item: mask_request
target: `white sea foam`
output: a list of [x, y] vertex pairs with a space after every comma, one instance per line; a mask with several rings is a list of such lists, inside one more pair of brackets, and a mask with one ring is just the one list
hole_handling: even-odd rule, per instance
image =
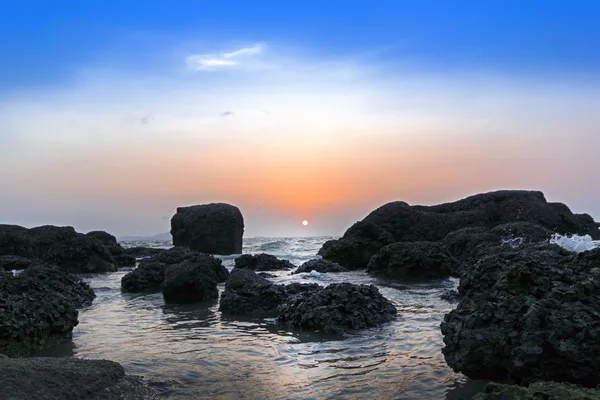
[[595, 241], [588, 235], [581, 236], [579, 235], [565, 236], [557, 234], [554, 234], [550, 240], [550, 244], [556, 244], [562, 247], [567, 250], [579, 253], [582, 252], [592, 250], [596, 248], [600, 247], [600, 241]]
[[325, 276], [324, 275], [314, 270], [309, 273], [302, 273], [301, 276], [303, 278], [312, 278], [321, 279]]

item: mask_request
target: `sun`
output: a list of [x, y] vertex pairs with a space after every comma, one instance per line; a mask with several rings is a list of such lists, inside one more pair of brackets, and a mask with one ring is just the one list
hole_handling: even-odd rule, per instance
[[303, 226], [307, 226], [308, 225], [308, 221], [307, 220], [303, 220], [302, 223]]

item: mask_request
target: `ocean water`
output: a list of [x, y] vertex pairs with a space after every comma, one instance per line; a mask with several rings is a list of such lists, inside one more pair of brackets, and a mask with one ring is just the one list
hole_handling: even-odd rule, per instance
[[[306, 282], [326, 285], [336, 282], [376, 285], [382, 294], [393, 302], [399, 311], [394, 321], [374, 329], [334, 335], [296, 330], [278, 326], [274, 319], [232, 318], [223, 316], [218, 310], [218, 301], [188, 305], [165, 305], [161, 294], [121, 294], [120, 279], [129, 271], [125, 269], [118, 272], [85, 277], [97, 294], [94, 304], [80, 311], [80, 324], [74, 329], [72, 341], [43, 351], [40, 356], [74, 356], [82, 358], [107, 359], [121, 363], [128, 374], [141, 375], [155, 381], [161, 396], [168, 399], [469, 399], [485, 387], [486, 382], [470, 380], [454, 372], [446, 365], [441, 350], [443, 343], [439, 327], [444, 315], [454, 307], [439, 297], [444, 291], [457, 287], [458, 281], [452, 278], [424, 283], [406, 283], [375, 278], [362, 271], [331, 274], [312, 273], [293, 275], [288, 271], [274, 272], [276, 283]], [[244, 253], [269, 253], [298, 265], [313, 258], [323, 243], [330, 238], [251, 238], [244, 241]], [[170, 242], [138, 242], [123, 244], [171, 248]], [[555, 237], [566, 247], [588, 239]], [[235, 256], [220, 257], [229, 269], [233, 269]]]

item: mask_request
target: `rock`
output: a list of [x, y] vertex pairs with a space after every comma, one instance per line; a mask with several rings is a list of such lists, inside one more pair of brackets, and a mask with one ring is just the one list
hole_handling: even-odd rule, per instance
[[328, 240], [317, 253], [325, 259], [335, 262], [349, 269], [365, 269], [371, 257], [381, 248], [395, 241], [391, 234], [377, 225], [366, 221], [359, 221], [350, 227], [346, 232], [343, 237], [337, 240]]
[[481, 259], [461, 277], [459, 289], [462, 298], [456, 309], [447, 314], [441, 326], [445, 345], [443, 352], [448, 366], [472, 379], [507, 380], [522, 384], [540, 381], [570, 382], [590, 387], [600, 384], [600, 345], [600, 263], [572, 254], [550, 244], [532, 248], [489, 255]]
[[305, 273], [309, 273], [315, 271], [321, 273], [326, 273], [347, 272], [348, 270], [340, 265], [336, 263], [327, 260], [321, 259], [314, 259], [306, 262], [301, 265], [293, 274]]
[[0, 398], [14, 400], [47, 399], [114, 400], [147, 400], [158, 399], [157, 395], [140, 377], [126, 376], [122, 366], [115, 362], [104, 360], [88, 360], [72, 358], [35, 357], [37, 358], [0, 358], [0, 374], [2, 381], [0, 388]]
[[276, 275], [264, 272], [261, 272], [257, 273], [257, 276], [264, 278], [274, 278], [278, 277]]
[[174, 246], [181, 246], [205, 253], [223, 255], [240, 254], [242, 250], [242, 240], [244, 229], [243, 216], [237, 207], [223, 203], [214, 203], [210, 204], [177, 208], [177, 213], [171, 218], [171, 231]]
[[237, 315], [245, 315], [264, 316], [275, 315], [278, 306], [285, 300], [287, 295], [283, 285], [276, 285], [261, 277], [257, 276], [255, 272], [247, 268], [234, 268], [231, 273], [225, 285], [225, 289], [221, 295], [219, 310], [224, 314]]
[[454, 289], [446, 291], [439, 297], [443, 300], [447, 301], [451, 303], [456, 303], [461, 300], [460, 299], [460, 295], [458, 291]]
[[33, 352], [71, 339], [72, 330], [78, 323], [78, 315], [77, 308], [91, 304], [95, 295], [86, 283], [54, 266], [46, 265], [35, 265], [30, 267], [17, 276], [0, 270], [0, 352], [10, 356], [27, 356]]
[[135, 256], [126, 254], [122, 254], [120, 255], [113, 255], [113, 257], [117, 266], [122, 267], [126, 267], [135, 266], [137, 262], [137, 260]]
[[106, 247], [101, 243], [95, 239], [80, 234], [59, 244], [55, 244], [43, 257], [44, 261], [54, 264], [67, 271], [74, 273], [91, 273], [112, 272], [117, 271], [117, 266], [114, 259]]
[[[574, 214], [562, 203], [547, 203], [543, 193], [535, 191], [510, 191], [506, 190], [475, 195], [455, 202], [433, 206], [411, 206], [401, 201], [389, 203], [371, 212], [361, 223], [370, 229], [358, 229], [355, 224], [339, 240], [326, 242], [318, 253], [324, 258], [338, 263], [349, 268], [364, 268], [373, 254], [386, 245], [394, 242], [439, 241], [451, 232], [470, 227], [492, 228], [499, 225], [518, 222], [528, 222], [561, 234], [589, 234], [592, 238], [600, 239], [600, 231], [596, 222], [588, 214]], [[373, 234], [378, 232], [382, 240], [373, 239]]]
[[431, 242], [417, 242], [407, 243], [400, 242], [386, 246], [373, 256], [369, 262], [367, 270], [370, 274], [388, 277], [390, 278], [410, 280], [447, 278], [453, 273], [456, 263], [445, 248], [439, 244]]
[[518, 400], [596, 400], [600, 399], [600, 388], [592, 389], [586, 389], [579, 386], [566, 383], [548, 382], [536, 382], [527, 387], [512, 385], [506, 385], [495, 383], [489, 383], [485, 388], [484, 393], [477, 394], [473, 399], [476, 400], [507, 400], [511, 399]]
[[87, 233], [86, 236], [97, 240], [106, 246], [115, 246], [119, 245], [117, 241], [116, 237], [104, 231], [93, 231]]
[[19, 256], [5, 255], [7, 256], [0, 256], [0, 269], [9, 271], [14, 270], [22, 270], [27, 268], [35, 263], [35, 261], [31, 259]]
[[167, 250], [166, 249], [158, 248], [142, 247], [138, 246], [138, 247], [125, 248], [124, 251], [125, 255], [132, 256], [136, 258], [136, 259], [144, 257], [150, 257], [161, 253]]
[[262, 253], [263, 254], [253, 255], [245, 254], [235, 259], [235, 268], [247, 268], [256, 271], [267, 271], [288, 270], [296, 267], [292, 263], [287, 260], [280, 260], [271, 255]]
[[113, 257], [115, 264], [119, 267], [126, 267], [135, 266], [136, 262], [136, 258], [133, 254], [126, 253], [125, 249], [118, 243], [116, 237], [106, 232], [102, 231], [93, 231], [86, 234], [87, 237], [98, 240], [100, 242], [105, 246]]
[[160, 290], [164, 280], [165, 270], [167, 266], [179, 264], [188, 261], [202, 265], [206, 264], [207, 257], [210, 257], [214, 262], [215, 270], [213, 271], [215, 279], [217, 283], [225, 281], [229, 275], [229, 271], [222, 265], [221, 260], [216, 259], [211, 256], [181, 247], [175, 247], [159, 253], [149, 258], [142, 260], [137, 268], [125, 275], [121, 281], [121, 287], [124, 292], [132, 292], [153, 291]]
[[394, 319], [397, 311], [394, 305], [380, 294], [377, 288], [372, 285], [356, 285], [348, 283], [337, 283], [315, 291], [306, 291], [291, 297], [277, 309], [278, 322], [291, 326], [334, 333], [339, 333], [349, 329], [354, 330], [374, 327]]
[[19, 226], [9, 225], [0, 225], [0, 255], [7, 255], [18, 256], [27, 258], [31, 258], [36, 256], [30, 240], [26, 236], [27, 229]]
[[192, 260], [188, 260], [181, 263], [168, 266], [165, 270], [165, 276], [162, 285], [162, 291], [165, 302], [172, 303], [191, 303], [206, 300], [210, 300], [218, 298], [217, 280], [219, 275], [219, 271], [222, 266], [220, 261], [209, 255], [202, 254]]

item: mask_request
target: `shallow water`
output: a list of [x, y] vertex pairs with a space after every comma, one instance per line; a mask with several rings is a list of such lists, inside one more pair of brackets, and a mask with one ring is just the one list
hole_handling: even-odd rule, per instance
[[[218, 302], [179, 306], [165, 305], [161, 294], [128, 294], [120, 292], [120, 279], [128, 270], [85, 278], [98, 295], [93, 305], [80, 311], [80, 324], [75, 328], [72, 341], [44, 351], [38, 355], [109, 359], [121, 363], [129, 374], [140, 375], [164, 382], [157, 386], [163, 397], [173, 399], [206, 398], [257, 399], [323, 399], [346, 398], [401, 399], [469, 399], [483, 388], [485, 382], [471, 381], [453, 371], [446, 365], [441, 352], [443, 345], [439, 324], [452, 305], [438, 298], [444, 291], [456, 287], [457, 281], [453, 279], [418, 284], [376, 279], [361, 271], [335, 274], [308, 274], [290, 275], [289, 271], [273, 273], [278, 276], [272, 280], [279, 283], [304, 282], [325, 285], [335, 282], [350, 282], [360, 284], [375, 284], [384, 296], [395, 304], [399, 312], [396, 320], [381, 327], [337, 336], [278, 327], [274, 319], [235, 319], [223, 317], [218, 310]], [[314, 257], [323, 242], [329, 238], [255, 238], [245, 240], [244, 253], [266, 252], [288, 260], [297, 265]], [[233, 257], [221, 257], [228, 268], [233, 268]], [[170, 247], [168, 242], [151, 243], [156, 247]]]

